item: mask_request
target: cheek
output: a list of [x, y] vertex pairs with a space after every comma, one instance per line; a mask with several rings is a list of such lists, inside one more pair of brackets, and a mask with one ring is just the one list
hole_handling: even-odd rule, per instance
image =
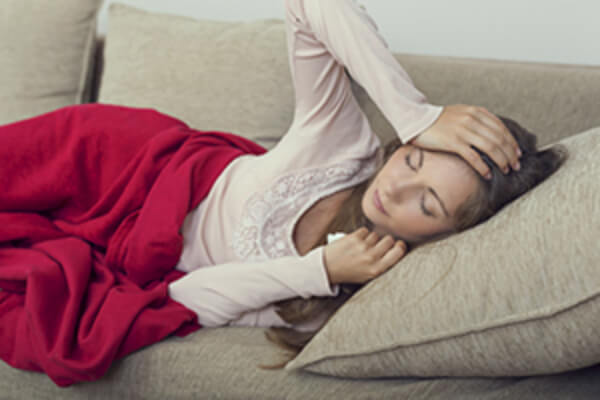
[[420, 207], [420, 200], [406, 205], [402, 209], [398, 209], [394, 219], [392, 229], [400, 235], [413, 238], [421, 237], [430, 235], [439, 231], [442, 229], [440, 222], [430, 217], [423, 214]]

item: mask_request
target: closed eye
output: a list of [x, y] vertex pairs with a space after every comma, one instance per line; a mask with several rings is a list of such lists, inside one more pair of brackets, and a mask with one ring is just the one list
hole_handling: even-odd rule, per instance
[[[420, 206], [422, 211], [424, 215], [432, 217], [436, 217], [434, 214], [425, 207], [425, 193], [422, 194], [420, 201]], [[410, 161], [410, 157], [414, 152], [415, 151], [411, 152], [405, 156], [406, 164], [407, 164], [409, 168], [416, 172], [417, 170], [418, 169], [412, 166]], [[420, 154], [419, 167], [422, 167], [423, 161], [423, 152], [420, 148]]]
[[425, 194], [423, 194], [421, 198], [421, 208], [424, 214], [433, 217], [435, 217], [435, 215], [425, 208], [424, 202], [425, 200]]

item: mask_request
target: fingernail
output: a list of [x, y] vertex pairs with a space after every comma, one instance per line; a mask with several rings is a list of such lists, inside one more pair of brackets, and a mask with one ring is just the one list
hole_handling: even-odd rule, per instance
[[491, 172], [487, 171], [489, 172], [484, 176], [488, 179], [491, 179], [492, 177], [492, 176]]
[[517, 161], [515, 165], [515, 168], [514, 169], [518, 171], [518, 169], [519, 171], [521, 167], [520, 162]]
[[517, 148], [517, 153], [520, 158], [522, 155], [522, 150], [521, 152], [520, 148]]

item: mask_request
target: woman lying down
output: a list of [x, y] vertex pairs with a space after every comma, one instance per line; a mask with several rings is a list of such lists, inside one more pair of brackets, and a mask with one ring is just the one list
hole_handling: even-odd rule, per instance
[[[396, 264], [410, 249], [464, 230], [490, 217], [500, 208], [553, 173], [562, 162], [561, 153], [554, 149], [537, 152], [536, 137], [512, 120], [497, 116], [482, 107], [458, 104], [443, 107], [429, 104], [394, 58], [369, 15], [352, 1], [286, 0], [285, 17], [289, 58], [296, 98], [294, 120], [285, 136], [272, 150], [261, 156], [242, 156], [223, 172], [207, 199], [187, 217], [183, 227], [185, 246], [177, 268], [189, 273], [169, 286], [170, 296], [196, 312], [200, 323], [206, 326], [239, 325], [273, 327], [267, 333], [268, 339], [297, 354], [339, 306], [363, 285]], [[366, 90], [395, 129], [398, 138], [382, 147], [354, 97], [344, 67]], [[327, 242], [328, 235], [338, 232], [347, 233], [341, 239]]]
[[[443, 106], [430, 105], [396, 61], [369, 15], [351, 0], [285, 0], [285, 20], [291, 73], [295, 90], [294, 120], [280, 142], [270, 151], [234, 133], [196, 131], [179, 120], [153, 110], [98, 104], [76, 105], [0, 127], [0, 184], [0, 334], [0, 358], [15, 367], [46, 372], [60, 386], [101, 377], [115, 359], [176, 333], [187, 324], [208, 327], [235, 325], [268, 327], [267, 338], [296, 354], [354, 292], [398, 263], [410, 249], [475, 226], [553, 173], [567, 155], [558, 147], [537, 151], [536, 137], [508, 118], [500, 117], [479, 106], [459, 104]], [[367, 91], [395, 129], [398, 138], [382, 146], [353, 95], [345, 68]]]

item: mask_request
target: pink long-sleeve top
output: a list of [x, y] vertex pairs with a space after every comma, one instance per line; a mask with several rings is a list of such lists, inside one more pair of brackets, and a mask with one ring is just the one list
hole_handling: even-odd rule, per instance
[[[295, 91], [295, 111], [292, 125], [274, 148], [262, 155], [246, 155], [238, 157], [226, 167], [214, 184], [208, 196], [187, 215], [181, 230], [185, 245], [177, 269], [189, 273], [169, 285], [169, 296], [196, 312], [200, 324], [207, 327], [230, 325], [292, 327], [277, 314], [274, 302], [295, 297], [336, 296], [340, 285], [330, 285], [323, 260], [323, 246], [319, 246], [301, 257], [292, 240], [294, 227], [304, 213], [320, 199], [358, 184], [372, 175], [381, 156], [379, 140], [353, 95], [344, 67], [364, 87], [392, 125], [404, 144], [427, 128], [439, 117], [444, 107], [429, 104], [393, 56], [372, 18], [352, 0], [285, 0], [285, 21], [289, 63]], [[329, 315], [323, 315], [315, 320], [293, 326], [302, 331], [319, 329]]]

